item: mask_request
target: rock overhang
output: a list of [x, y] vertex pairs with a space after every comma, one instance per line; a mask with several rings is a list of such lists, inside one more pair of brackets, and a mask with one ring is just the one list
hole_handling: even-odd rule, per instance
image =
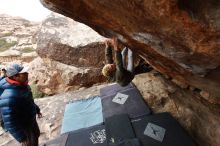
[[134, 0], [130, 1], [124, 0], [116, 0], [110, 1], [104, 0], [100, 1], [96, 0], [85, 1], [79, 0], [41, 0], [42, 4], [51, 10], [64, 15], [89, 26], [105, 37], [109, 37], [116, 36], [122, 43], [127, 45], [136, 53], [140, 55], [157, 70], [162, 73], [186, 83], [197, 88], [208, 91], [214, 96], [219, 97], [220, 95], [220, 91], [218, 88], [220, 84], [220, 78], [218, 72], [220, 72], [219, 66], [220, 62], [220, 44], [220, 13], [218, 13], [220, 9], [220, 2], [217, 0], [206, 1], [198, 0], [193, 0], [192, 3], [181, 0], [161, 0], [157, 1], [149, 0]]

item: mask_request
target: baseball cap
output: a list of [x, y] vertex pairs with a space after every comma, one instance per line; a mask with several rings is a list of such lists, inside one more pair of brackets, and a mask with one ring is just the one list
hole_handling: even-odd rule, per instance
[[6, 68], [6, 75], [9, 77], [13, 76], [19, 73], [24, 73], [28, 72], [29, 68], [28, 66], [23, 66], [19, 64], [13, 63], [15, 64], [12, 64], [7, 67]]

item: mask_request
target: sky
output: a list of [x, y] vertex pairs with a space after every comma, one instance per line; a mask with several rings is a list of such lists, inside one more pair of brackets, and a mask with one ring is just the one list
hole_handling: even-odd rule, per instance
[[41, 21], [47, 17], [51, 12], [51, 11], [44, 7], [43, 6], [40, 2], [40, 0], [0, 0], [0, 14], [7, 14], [13, 16], [19, 16], [31, 21], [35, 21], [37, 22]]

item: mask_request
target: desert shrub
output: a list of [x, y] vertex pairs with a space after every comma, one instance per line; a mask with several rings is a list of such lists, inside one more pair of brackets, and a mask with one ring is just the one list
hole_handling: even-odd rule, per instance
[[8, 42], [4, 39], [0, 39], [0, 52], [6, 51], [7, 50], [13, 46], [15, 46], [17, 43], [17, 41]]
[[40, 98], [44, 97], [44, 93], [40, 91], [39, 90], [36, 84], [34, 84], [34, 83], [30, 85], [33, 95], [34, 100], [36, 98]]
[[22, 49], [22, 53], [29, 53], [34, 51], [34, 48], [32, 47], [26, 47]]
[[13, 32], [6, 32], [8, 33], [4, 33], [3, 32], [2, 37], [12, 36]]

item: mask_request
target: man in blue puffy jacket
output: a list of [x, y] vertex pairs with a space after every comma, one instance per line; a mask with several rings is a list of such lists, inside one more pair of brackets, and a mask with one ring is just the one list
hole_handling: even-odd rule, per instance
[[[6, 71], [4, 67], [2, 65], [0, 68], [1, 69], [0, 72], [0, 81], [6, 77]], [[0, 110], [0, 124], [3, 129], [4, 129], [4, 125], [1, 112]], [[2, 94], [3, 90], [3, 89], [0, 88], [0, 96]]]
[[13, 64], [6, 68], [6, 73], [7, 77], [1, 80], [0, 81], [0, 90], [3, 91], [1, 95], [0, 102], [0, 108], [2, 115], [5, 130], [9, 131], [9, 132], [16, 140], [22, 144], [22, 146], [38, 146], [38, 139], [40, 135], [40, 131], [36, 120], [36, 115], [37, 113], [39, 117], [42, 117], [39, 107], [35, 104], [33, 99], [31, 90], [29, 85], [28, 84], [28, 75], [27, 70], [28, 68], [22, 66], [22, 65], [17, 64]]

